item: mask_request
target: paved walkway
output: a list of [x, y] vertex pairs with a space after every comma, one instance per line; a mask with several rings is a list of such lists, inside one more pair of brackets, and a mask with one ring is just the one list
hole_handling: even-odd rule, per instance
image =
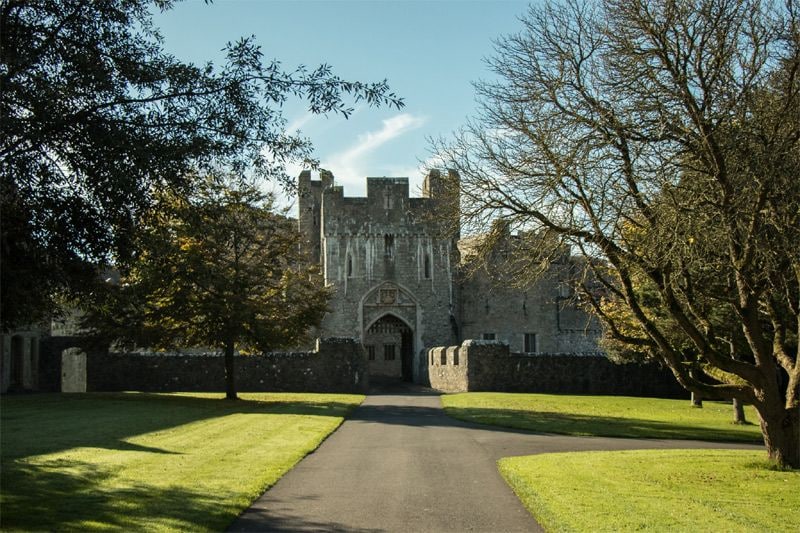
[[495, 532], [542, 531], [497, 472], [496, 461], [502, 457], [564, 451], [652, 448], [751, 448], [755, 446], [686, 441], [592, 438], [537, 434], [468, 424], [447, 417], [441, 408], [438, 394], [427, 389], [396, 386], [373, 392], [340, 428], [261, 497], [232, 524], [230, 531], [458, 532], [463, 531]]

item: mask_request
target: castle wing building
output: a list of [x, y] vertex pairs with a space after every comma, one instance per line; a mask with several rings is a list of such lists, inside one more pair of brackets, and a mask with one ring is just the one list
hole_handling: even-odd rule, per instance
[[[319, 336], [356, 337], [364, 345], [372, 375], [386, 375], [423, 383], [427, 381], [426, 350], [431, 347], [457, 344], [466, 338], [486, 338], [509, 342], [513, 351], [567, 350], [567, 330], [578, 331], [583, 323], [582, 348], [594, 346], [593, 334], [584, 326], [591, 323], [586, 314], [566, 309], [564, 298], [559, 300], [557, 280], [522, 290], [493, 286], [491, 276], [461, 276], [458, 232], [449, 232], [437, 213], [441, 206], [439, 195], [443, 178], [458, 178], [452, 172], [445, 177], [435, 170], [426, 175], [421, 198], [410, 198], [408, 178], [367, 178], [366, 197], [345, 197], [341, 186], [335, 185], [333, 173], [321, 170], [319, 179], [313, 179], [309, 171], [303, 171], [298, 178], [299, 226], [312, 257], [321, 265], [326, 283], [336, 287], [329, 310], [320, 327]], [[566, 319], [571, 327], [558, 330]]]

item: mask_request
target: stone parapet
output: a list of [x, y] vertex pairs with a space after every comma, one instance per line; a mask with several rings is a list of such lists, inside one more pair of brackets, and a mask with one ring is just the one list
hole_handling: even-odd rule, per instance
[[460, 346], [436, 347], [428, 351], [430, 386], [445, 393], [479, 391], [643, 396], [648, 397], [683, 398], [689, 396], [669, 372], [654, 365], [617, 365], [601, 354], [576, 353], [572, 354], [511, 354], [507, 344], [496, 341], [465, 340]]

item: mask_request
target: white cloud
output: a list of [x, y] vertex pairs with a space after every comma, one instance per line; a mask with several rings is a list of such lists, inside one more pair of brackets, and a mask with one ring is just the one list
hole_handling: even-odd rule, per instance
[[313, 119], [318, 116], [308, 111], [303, 114], [295, 118], [287, 124], [284, 132], [289, 135], [294, 135], [298, 130], [302, 130], [305, 125], [309, 123]]
[[337, 178], [342, 177], [345, 183], [360, 181], [369, 174], [369, 162], [367, 161], [369, 154], [390, 141], [406, 133], [419, 128], [426, 122], [426, 118], [403, 113], [382, 121], [382, 128], [376, 131], [372, 131], [359, 135], [357, 142], [343, 151], [324, 158], [322, 166], [333, 171]]

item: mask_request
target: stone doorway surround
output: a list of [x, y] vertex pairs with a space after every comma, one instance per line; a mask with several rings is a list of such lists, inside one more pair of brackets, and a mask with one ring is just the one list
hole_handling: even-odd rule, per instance
[[[388, 342], [397, 343], [395, 358], [400, 364], [396, 376], [408, 381], [419, 382], [425, 378], [421, 374], [419, 361], [415, 360], [416, 354], [421, 353], [423, 357], [419, 306], [416, 298], [411, 291], [399, 284], [389, 281], [383, 281], [372, 288], [362, 297], [359, 307], [359, 322], [361, 326], [361, 338], [365, 348], [371, 344], [375, 347], [375, 361], [368, 362], [375, 363], [379, 357], [383, 357], [381, 350], [383, 342], [375, 336], [378, 332], [374, 331], [376, 323], [379, 329], [393, 329], [397, 338]], [[388, 320], [394, 326], [383, 328], [383, 324], [389, 326]], [[371, 369], [379, 366], [370, 364]], [[387, 330], [380, 334], [388, 334]]]

